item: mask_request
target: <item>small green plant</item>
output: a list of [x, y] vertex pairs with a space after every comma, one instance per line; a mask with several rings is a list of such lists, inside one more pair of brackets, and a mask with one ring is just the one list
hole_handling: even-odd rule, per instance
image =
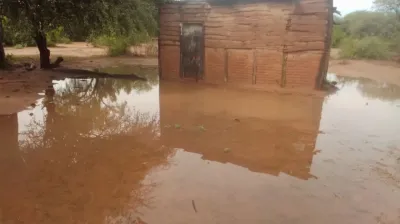
[[181, 125], [179, 124], [175, 124], [174, 127], [176, 129], [180, 129], [181, 127]]

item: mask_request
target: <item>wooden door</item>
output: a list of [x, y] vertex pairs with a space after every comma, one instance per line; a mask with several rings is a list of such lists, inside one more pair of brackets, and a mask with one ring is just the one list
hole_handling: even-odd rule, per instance
[[196, 81], [203, 78], [204, 51], [204, 33], [203, 24], [182, 23], [180, 48], [181, 50], [181, 77], [186, 78], [190, 77], [196, 79]]

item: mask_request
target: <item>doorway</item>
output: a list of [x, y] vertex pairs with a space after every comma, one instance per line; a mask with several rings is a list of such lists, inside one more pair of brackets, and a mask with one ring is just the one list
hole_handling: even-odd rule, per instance
[[203, 79], [204, 52], [204, 29], [203, 24], [187, 23], [183, 23], [181, 29], [180, 51], [181, 55], [181, 68], [180, 70], [181, 74], [181, 78], [195, 78], [197, 82], [199, 79]]

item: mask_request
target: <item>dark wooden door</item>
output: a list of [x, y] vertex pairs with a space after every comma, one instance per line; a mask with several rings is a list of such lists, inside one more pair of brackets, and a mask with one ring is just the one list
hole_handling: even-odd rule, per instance
[[190, 77], [197, 79], [195, 80], [202, 79], [203, 75], [204, 51], [204, 30], [202, 24], [182, 24], [181, 39], [181, 77], [185, 78]]

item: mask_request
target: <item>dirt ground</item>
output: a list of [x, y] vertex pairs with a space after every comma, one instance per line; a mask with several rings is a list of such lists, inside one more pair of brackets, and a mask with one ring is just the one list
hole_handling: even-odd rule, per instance
[[[74, 57], [81, 58], [90, 57], [107, 56], [107, 48], [93, 47], [91, 44], [83, 42], [74, 42], [69, 44], [59, 44], [55, 47], [50, 47], [49, 49], [51, 52], [52, 56]], [[151, 41], [150, 43], [146, 43], [135, 46], [131, 46], [128, 50], [128, 54], [132, 56], [152, 56], [158, 52], [157, 47], [157, 41]], [[6, 47], [5, 49], [6, 53], [18, 57], [25, 57], [36, 56], [40, 53], [36, 47], [28, 47], [20, 49], [17, 49], [13, 47]]]
[[[96, 48], [87, 43], [81, 42], [75, 42], [70, 44], [58, 44], [57, 47], [50, 47], [49, 49], [53, 56], [76, 57], [86, 57], [101, 56], [105, 56], [108, 51], [104, 48]], [[5, 47], [6, 54], [10, 54], [17, 57], [20, 56], [36, 56], [40, 53], [36, 47], [28, 47], [20, 49], [17, 49], [13, 47]]]

